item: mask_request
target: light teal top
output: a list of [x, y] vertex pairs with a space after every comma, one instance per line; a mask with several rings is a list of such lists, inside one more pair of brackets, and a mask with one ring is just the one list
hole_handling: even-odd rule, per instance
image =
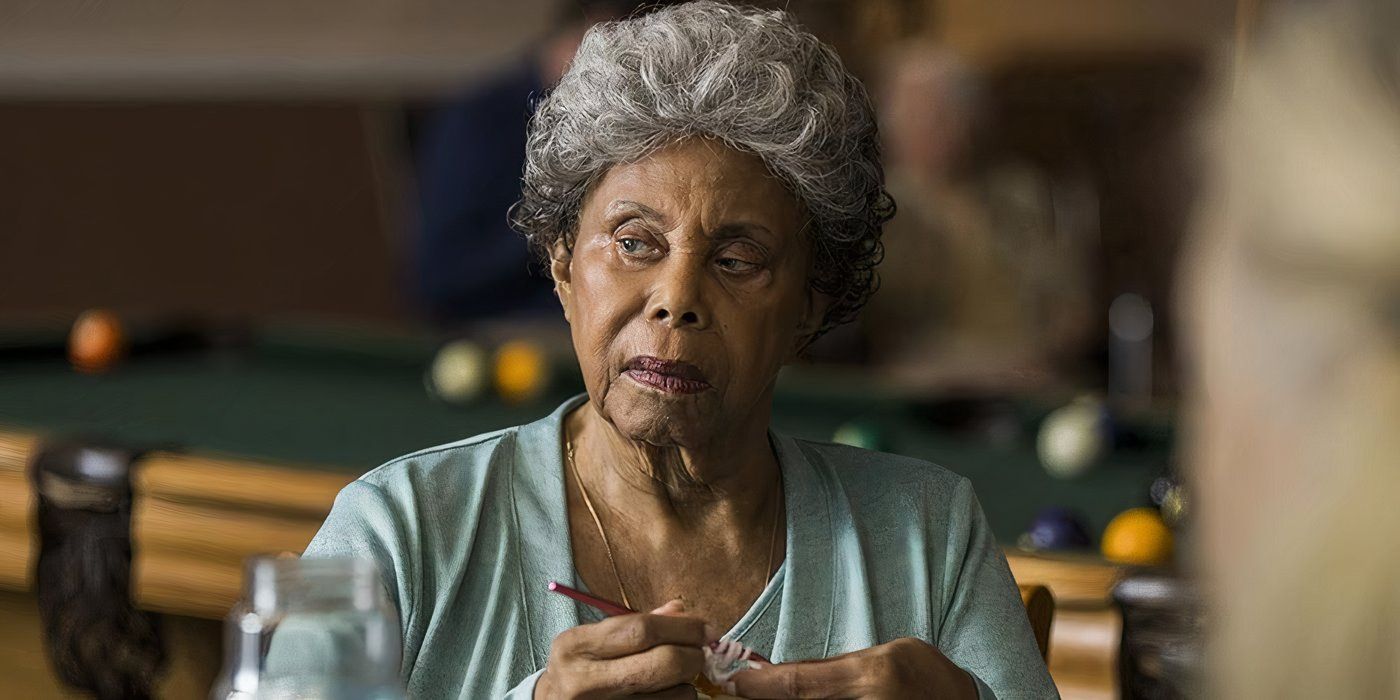
[[[345, 488], [304, 556], [365, 556], [377, 561], [399, 613], [403, 639], [402, 676], [411, 698], [531, 698], [554, 637], [568, 628], [598, 619], [591, 611], [545, 589], [550, 580], [578, 583], [571, 553], [563, 475], [562, 423], [564, 415], [587, 399], [581, 394], [542, 420], [410, 454], [373, 470]], [[1057, 696], [1035, 642], [1017, 588], [967, 480], [933, 464], [910, 458], [771, 434], [782, 473], [787, 509], [787, 558], [780, 571], [729, 634], [777, 662], [828, 657], [908, 636], [928, 641], [976, 678], [982, 698], [1044, 698]]]

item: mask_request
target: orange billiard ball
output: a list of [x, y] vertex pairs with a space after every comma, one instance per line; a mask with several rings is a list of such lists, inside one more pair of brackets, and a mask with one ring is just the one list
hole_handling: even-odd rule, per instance
[[549, 362], [542, 348], [534, 342], [523, 340], [514, 340], [501, 345], [496, 352], [494, 378], [497, 391], [501, 398], [509, 403], [521, 403], [538, 397], [547, 389]]
[[124, 355], [126, 339], [120, 320], [113, 312], [97, 309], [83, 312], [74, 323], [69, 338], [68, 351], [70, 362], [78, 371], [96, 373], [110, 370]]
[[1155, 508], [1139, 507], [1124, 511], [1110, 521], [1101, 537], [1101, 548], [1105, 558], [1118, 563], [1140, 566], [1158, 566], [1170, 563], [1174, 550], [1174, 539], [1171, 531]]

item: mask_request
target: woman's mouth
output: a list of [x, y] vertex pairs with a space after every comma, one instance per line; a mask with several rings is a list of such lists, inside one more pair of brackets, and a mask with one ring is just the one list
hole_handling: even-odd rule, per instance
[[693, 394], [709, 389], [710, 385], [699, 368], [691, 364], [675, 360], [667, 360], [649, 356], [636, 356], [627, 361], [622, 374], [641, 384], [667, 393], [680, 394]]

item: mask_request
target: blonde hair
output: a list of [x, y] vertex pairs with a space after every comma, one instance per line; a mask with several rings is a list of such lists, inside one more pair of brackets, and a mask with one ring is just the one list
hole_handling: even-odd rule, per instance
[[1200, 501], [1200, 542], [1212, 606], [1212, 688], [1220, 698], [1400, 697], [1400, 548], [1390, 538], [1400, 531], [1400, 347], [1400, 103], [1394, 90], [1394, 51], [1366, 38], [1394, 37], [1395, 23], [1379, 30], [1365, 23], [1395, 18], [1369, 14], [1380, 2], [1299, 10], [1279, 21], [1246, 55], [1213, 136], [1217, 197], [1207, 208], [1183, 269], [1184, 297], [1195, 374], [1190, 447]]

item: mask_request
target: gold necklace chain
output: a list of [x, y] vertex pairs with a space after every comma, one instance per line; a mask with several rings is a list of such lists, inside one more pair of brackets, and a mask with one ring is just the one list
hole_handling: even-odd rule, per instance
[[632, 607], [622, 582], [612, 549], [600, 519], [588, 493], [582, 481], [574, 459], [574, 448], [571, 440], [566, 445], [569, 465], [586, 506], [594, 522], [601, 539], [617, 585], [623, 605], [628, 608]]
[[[623, 605], [630, 609], [634, 609], [627, 594], [608, 538], [600, 518], [588, 492], [582, 481], [576, 462], [572, 440], [566, 440], [566, 453], [569, 469], [573, 474], [581, 495], [595, 525], [605, 550]], [[767, 563], [760, 593], [765, 588], [773, 570], [773, 557], [781, 510], [780, 506], [775, 504], [773, 523], [771, 528], [767, 556]], [[778, 475], [778, 494], [781, 494], [781, 471]]]

